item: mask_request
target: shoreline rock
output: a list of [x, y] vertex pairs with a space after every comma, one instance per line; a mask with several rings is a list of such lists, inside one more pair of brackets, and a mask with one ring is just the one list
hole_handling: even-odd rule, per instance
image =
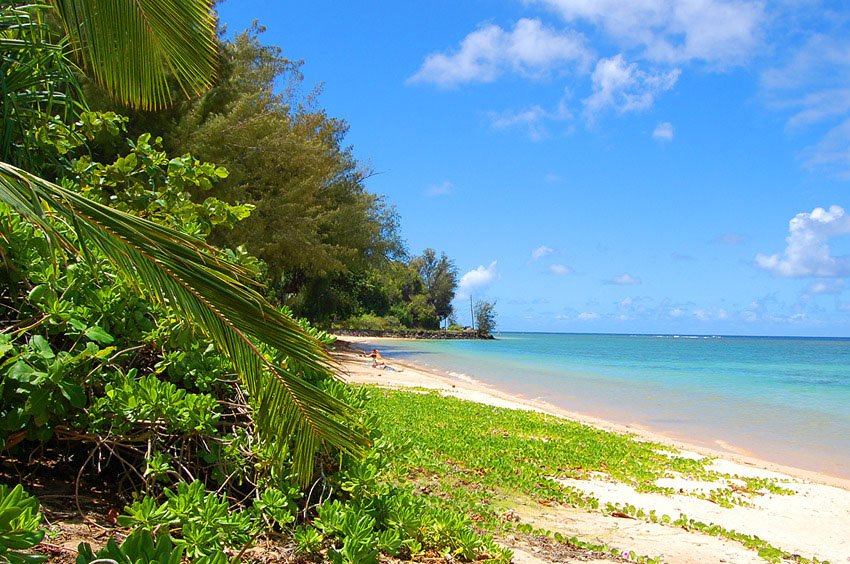
[[405, 339], [457, 340], [487, 340], [496, 338], [492, 336], [484, 337], [472, 330], [462, 331], [430, 330], [400, 330], [390, 331], [363, 329], [348, 329], [336, 328], [331, 331], [334, 335], [343, 336], [366, 337], [375, 337]]

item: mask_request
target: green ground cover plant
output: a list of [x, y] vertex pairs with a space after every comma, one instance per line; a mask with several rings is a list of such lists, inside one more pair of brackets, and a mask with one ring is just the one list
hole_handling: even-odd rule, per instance
[[[709, 469], [710, 459], [677, 456], [676, 449], [539, 413], [499, 408], [443, 396], [433, 392], [418, 392], [375, 389], [373, 403], [383, 415], [380, 428], [389, 439], [406, 440], [412, 445], [406, 457], [407, 478], [415, 481], [419, 488], [443, 499], [446, 505], [476, 516], [481, 525], [494, 532], [515, 530], [532, 534], [552, 534], [503, 518], [517, 499], [530, 499], [542, 505], [565, 504], [682, 528], [734, 540], [755, 551], [767, 561], [776, 562], [786, 559], [802, 562], [818, 562], [782, 550], [757, 537], [716, 525], [699, 522], [682, 515], [672, 517], [625, 504], [600, 504], [598, 500], [578, 489], [561, 485], [558, 478], [589, 479], [602, 476], [630, 485], [637, 491], [672, 495], [674, 490], [654, 485], [659, 478], [676, 476], [702, 481], [731, 480], [729, 487], [691, 495], [711, 500], [722, 506], [747, 505], [749, 497], [761, 491], [793, 496], [793, 491], [781, 486], [779, 481], [722, 474]], [[557, 536], [558, 540], [580, 546], [580, 541]]]

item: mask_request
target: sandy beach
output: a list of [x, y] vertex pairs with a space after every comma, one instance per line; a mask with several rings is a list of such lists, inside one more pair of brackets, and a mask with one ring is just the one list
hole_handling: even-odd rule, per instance
[[[371, 345], [380, 346], [380, 338], [343, 337], [333, 355], [340, 364], [342, 376], [348, 382], [394, 388], [416, 388], [436, 391], [462, 399], [500, 407], [539, 411], [615, 432], [632, 434], [639, 440], [649, 440], [679, 448], [684, 456], [713, 458], [712, 468], [726, 474], [778, 479], [796, 494], [789, 497], [766, 492], [752, 500], [751, 506], [726, 508], [687, 494], [727, 486], [719, 483], [699, 483], [671, 476], [662, 485], [673, 488], [682, 494], [670, 496], [635, 492], [631, 487], [602, 476], [592, 480], [570, 480], [565, 482], [597, 497], [601, 502], [626, 503], [675, 518], [681, 513], [698, 520], [759, 537], [793, 554], [835, 563], [850, 561], [850, 481], [817, 473], [779, 465], [731, 451], [722, 444], [715, 450], [674, 440], [639, 427], [618, 425], [582, 414], [572, 413], [543, 402], [506, 393], [486, 385], [457, 378], [392, 358], [384, 359], [394, 370], [372, 368], [371, 359], [360, 355]], [[733, 541], [673, 527], [631, 519], [622, 519], [569, 507], [527, 506], [516, 509], [521, 519], [534, 525], [591, 541], [601, 541], [613, 546], [622, 546], [641, 554], [660, 556], [667, 562], [699, 563], [712, 562], [765, 562], [757, 553]], [[543, 562], [532, 553], [515, 547], [516, 562]]]

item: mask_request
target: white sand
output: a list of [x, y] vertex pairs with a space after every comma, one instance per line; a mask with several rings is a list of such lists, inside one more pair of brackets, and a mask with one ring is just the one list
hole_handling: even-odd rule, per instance
[[[601, 420], [568, 412], [546, 403], [524, 399], [482, 384], [456, 378], [391, 358], [385, 359], [396, 371], [372, 368], [370, 359], [344, 348], [333, 355], [339, 361], [344, 379], [356, 383], [366, 383], [395, 388], [415, 387], [434, 390], [459, 398], [495, 406], [544, 412], [617, 432], [627, 432], [649, 440], [685, 450], [684, 455], [695, 457], [708, 456], [716, 457], [713, 468], [724, 474], [789, 480], [781, 486], [794, 490], [797, 495], [785, 496], [767, 493], [747, 499], [752, 506], [728, 508], [685, 494], [725, 487], [725, 483], [694, 483], [675, 476], [665, 478], [657, 484], [683, 493], [670, 496], [635, 492], [631, 487], [600, 476], [590, 480], [564, 480], [565, 485], [576, 487], [598, 498], [603, 505], [607, 502], [627, 504], [676, 518], [682, 513], [693, 519], [762, 538], [776, 547], [809, 558], [828, 560], [833, 564], [850, 562], [850, 481], [802, 470], [780, 466], [727, 451], [719, 452], [674, 441], [642, 429], [617, 425]], [[670, 563], [747, 562], [764, 562], [756, 553], [735, 542], [668, 526], [621, 518], [566, 507], [519, 506], [517, 511], [523, 521], [589, 541], [601, 541], [613, 546], [652, 556], [661, 556]], [[381, 339], [344, 337], [347, 343], [380, 343]], [[534, 555], [517, 552], [517, 562], [541, 562]]]

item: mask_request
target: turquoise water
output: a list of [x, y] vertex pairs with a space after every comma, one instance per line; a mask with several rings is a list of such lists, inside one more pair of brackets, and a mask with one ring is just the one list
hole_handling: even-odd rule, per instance
[[716, 448], [738, 449], [774, 462], [850, 478], [850, 339], [749, 337], [707, 337], [618, 335], [505, 333], [495, 341], [398, 341], [381, 345], [383, 354], [449, 373], [452, 377], [479, 381], [530, 399], [540, 399], [560, 407], [624, 424], [639, 425], [671, 437]]

